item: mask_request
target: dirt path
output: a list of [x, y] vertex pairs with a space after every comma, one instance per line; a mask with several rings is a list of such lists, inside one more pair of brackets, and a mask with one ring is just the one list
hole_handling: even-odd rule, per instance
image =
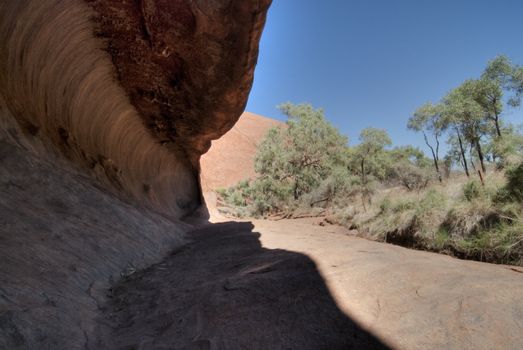
[[313, 220], [283, 220], [281, 221], [227, 222], [204, 227], [191, 233], [193, 242], [168, 257], [161, 263], [135, 274], [115, 287], [104, 317], [111, 327], [101, 333], [96, 347], [153, 349], [162, 348], [229, 349], [239, 348], [260, 349], [305, 349], [386, 348], [385, 344], [393, 348], [408, 349], [521, 349], [523, 345], [523, 275], [509, 267], [462, 261], [435, 254], [415, 251], [347, 236], [343, 228], [313, 225]]

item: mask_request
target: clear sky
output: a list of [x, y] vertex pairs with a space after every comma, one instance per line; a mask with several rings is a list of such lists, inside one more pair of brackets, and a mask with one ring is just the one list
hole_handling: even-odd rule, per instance
[[[488, 61], [501, 53], [508, 55], [515, 63], [523, 64], [523, 0], [278, 0], [274, 0], [270, 9], [260, 45], [260, 52], [252, 91], [247, 106], [248, 111], [285, 121], [275, 106], [282, 102], [310, 102], [316, 107], [324, 108], [327, 118], [345, 134], [349, 136], [351, 144], [357, 143], [358, 131], [368, 126], [383, 128], [389, 132], [395, 145], [412, 144], [424, 148], [421, 136], [406, 130], [407, 119], [418, 106], [429, 101], [437, 102], [446, 92], [466, 79], [478, 77]], [[512, 111], [507, 117], [513, 122], [523, 123], [523, 110]]]

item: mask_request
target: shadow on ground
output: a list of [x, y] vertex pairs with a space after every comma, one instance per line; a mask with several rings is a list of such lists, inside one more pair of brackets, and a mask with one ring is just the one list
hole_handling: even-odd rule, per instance
[[[58, 161], [37, 156], [3, 141], [0, 134], [0, 349], [182, 349], [186, 348], [257, 349], [384, 348], [381, 343], [356, 325], [337, 308], [313, 262], [303, 255], [283, 250], [263, 249], [252, 224], [231, 222], [206, 226], [188, 234], [191, 242], [187, 244], [183, 232], [189, 228], [182, 223], [175, 223], [147, 210], [127, 204], [93, 184], [91, 180]], [[110, 281], [118, 281], [109, 293]], [[183, 248], [168, 255], [175, 246]]]
[[274, 250], [262, 248], [259, 233], [254, 232], [252, 223], [229, 222], [206, 226], [191, 233], [193, 242], [174, 252], [162, 262], [134, 274], [115, 285], [111, 291], [110, 300], [105, 309], [104, 322], [110, 325], [99, 336], [95, 348], [152, 349], [192, 348], [202, 349], [387, 349], [383, 343], [358, 325], [339, 310], [316, 267], [314, 262], [305, 255], [280, 249]]

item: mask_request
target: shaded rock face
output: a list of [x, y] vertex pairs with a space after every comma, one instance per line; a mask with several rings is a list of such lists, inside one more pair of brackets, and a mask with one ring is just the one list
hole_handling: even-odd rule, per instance
[[173, 218], [181, 218], [194, 212], [202, 203], [198, 177], [200, 155], [207, 151], [211, 140], [218, 138], [234, 125], [244, 108], [252, 82], [259, 40], [270, 0], [229, 1], [150, 0], [132, 1], [108, 0], [21, 0], [0, 2], [0, 112], [2, 125], [11, 125], [13, 119], [33, 151], [42, 155], [56, 150], [118, 192], [136, 198], [142, 203]]
[[105, 322], [100, 317], [107, 293], [112, 283], [160, 260], [170, 251], [183, 245], [192, 226], [182, 219], [197, 212], [202, 203], [199, 179], [199, 159], [212, 139], [220, 137], [235, 123], [243, 110], [252, 81], [259, 39], [269, 1], [113, 0], [9, 0], [0, 2], [0, 349], [94, 349], [93, 339]]
[[156, 262], [172, 250], [186, 243], [185, 232], [190, 229], [187, 224], [172, 221], [153, 211], [118, 199], [96, 184], [93, 179], [72, 168], [63, 159], [51, 157], [44, 159], [7, 140], [6, 135], [0, 133], [0, 349], [101, 349], [91, 344], [99, 324], [100, 307], [111, 284], [138, 269], [142, 269]]

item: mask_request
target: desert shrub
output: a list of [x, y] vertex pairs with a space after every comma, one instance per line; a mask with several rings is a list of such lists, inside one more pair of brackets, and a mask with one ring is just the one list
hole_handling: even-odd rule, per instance
[[259, 198], [255, 198], [254, 201], [251, 212], [255, 217], [259, 217], [264, 215], [263, 214], [267, 212], [271, 209], [271, 205], [265, 201], [266, 200]]
[[448, 231], [444, 228], [440, 227], [435, 233], [432, 240], [428, 243], [428, 247], [430, 250], [443, 251], [447, 250], [452, 244], [452, 240], [450, 235]]
[[345, 226], [351, 229], [356, 228], [356, 226], [354, 222], [354, 219], [358, 213], [358, 211], [354, 206], [350, 205], [347, 206], [339, 207], [334, 208], [334, 222], [341, 225]]
[[218, 188], [217, 190], [216, 188], [216, 193], [221, 196], [223, 197], [227, 195], [227, 189], [225, 188]]
[[509, 167], [521, 163], [523, 160], [523, 136], [520, 129], [513, 125], [508, 125], [503, 129], [503, 138], [496, 138], [492, 141], [491, 148], [491, 152], [497, 155], [497, 164], [499, 168]]
[[493, 197], [493, 202], [498, 204], [510, 202], [513, 200], [510, 191], [505, 187], [500, 187], [495, 193]]
[[426, 188], [428, 184], [432, 177], [429, 171], [425, 168], [420, 167], [408, 162], [403, 162], [395, 164], [391, 168], [391, 177], [398, 179], [399, 183], [403, 186], [410, 191], [419, 191]]
[[506, 171], [507, 183], [505, 187], [507, 191], [514, 200], [521, 202], [523, 201], [523, 163], [520, 163], [519, 165], [511, 167]]
[[380, 212], [378, 213], [382, 214], [388, 212], [392, 207], [392, 202], [390, 198], [389, 197], [385, 197], [380, 203], [379, 206]]
[[483, 261], [508, 264], [523, 265], [523, 221], [519, 220], [512, 224], [503, 223], [489, 230], [483, 230], [472, 236], [466, 237], [465, 239], [455, 241], [454, 246], [454, 251], [459, 257]]
[[463, 197], [468, 201], [472, 201], [483, 196], [484, 192], [484, 190], [479, 182], [475, 180], [469, 180], [463, 187]]
[[466, 238], [476, 235], [486, 230], [492, 230], [502, 224], [511, 224], [517, 220], [518, 213], [520, 209], [510, 205], [506, 205], [501, 207], [492, 204], [487, 198], [471, 202], [467, 202], [455, 205], [448, 213], [442, 225], [453, 235]]
[[411, 197], [395, 199], [394, 197], [386, 197], [378, 204], [379, 210], [376, 215], [365, 222], [360, 222], [359, 227], [374, 234], [374, 238], [385, 240], [385, 241], [409, 246], [420, 246], [435, 233], [446, 212], [446, 199], [443, 194], [437, 191], [431, 190], [426, 193], [420, 198]]
[[287, 128], [272, 128], [259, 145], [255, 159], [255, 170], [259, 177], [251, 182], [243, 182], [235, 186], [226, 193], [225, 199], [230, 205], [247, 207], [253, 215], [260, 216], [270, 213], [290, 212], [306, 203], [311, 207], [331, 204], [336, 197], [340, 198], [350, 192], [351, 182], [347, 164], [347, 138], [339, 133], [325, 118], [322, 109], [315, 109], [309, 104], [294, 105], [289, 102], [278, 107], [282, 112], [288, 116]]
[[234, 191], [229, 195], [230, 202], [236, 206], [244, 206], [246, 205], [246, 201], [243, 195], [240, 191]]
[[411, 199], [403, 199], [396, 201], [391, 207], [391, 211], [394, 213], [400, 213], [411, 210], [415, 209], [417, 205], [416, 201], [415, 201]]
[[334, 167], [328, 176], [315, 188], [308, 193], [302, 196], [302, 202], [310, 207], [320, 206], [321, 207], [330, 207], [334, 205], [348, 205], [350, 201], [349, 198], [357, 191], [358, 179], [351, 175], [345, 167]]

